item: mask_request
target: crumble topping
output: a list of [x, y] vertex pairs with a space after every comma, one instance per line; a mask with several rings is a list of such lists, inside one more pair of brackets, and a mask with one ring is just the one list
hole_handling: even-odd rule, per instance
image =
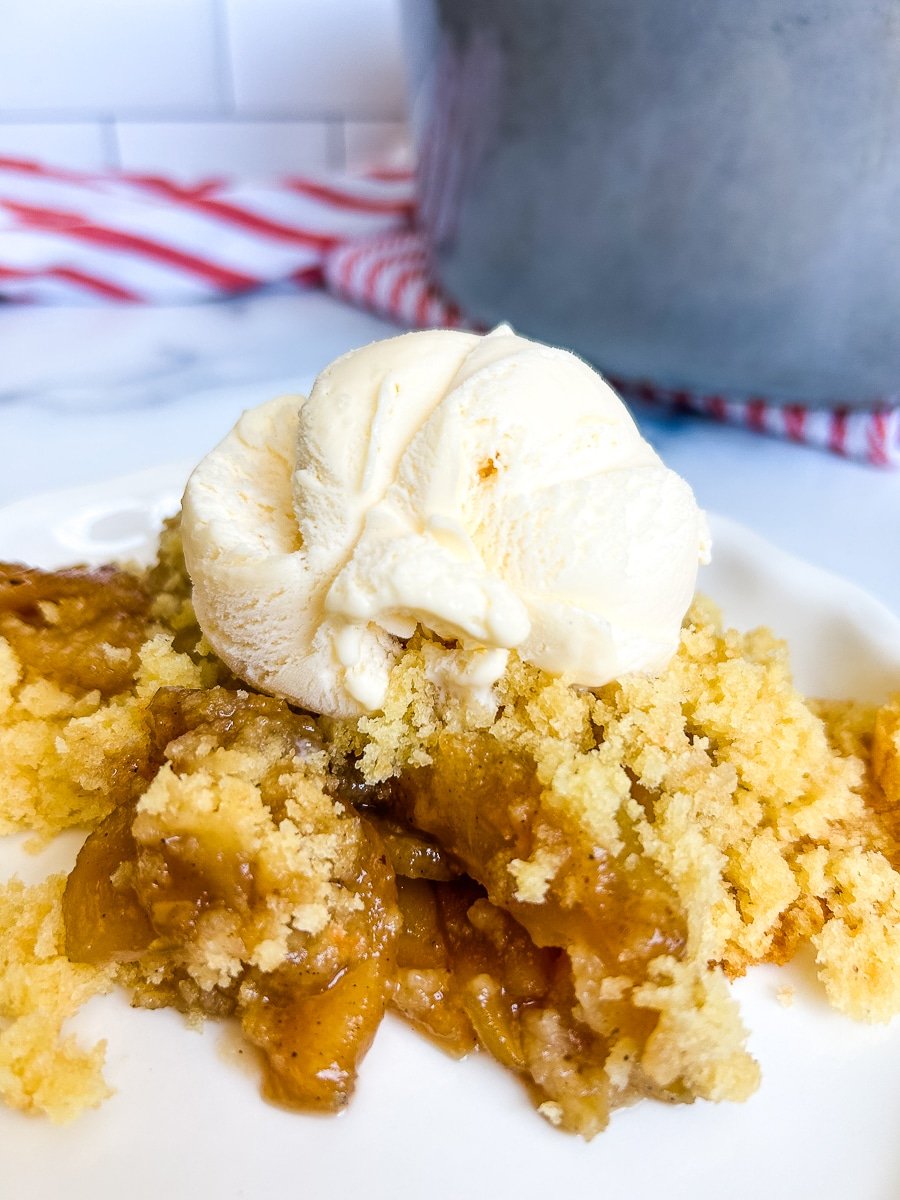
[[[888, 1020], [900, 1007], [900, 697], [883, 706], [804, 701], [792, 687], [786, 648], [769, 633], [726, 630], [708, 601], [694, 602], [674, 660], [659, 677], [631, 675], [591, 692], [513, 658], [495, 690], [497, 707], [477, 706], [439, 684], [457, 648], [416, 633], [392, 673], [382, 714], [348, 721], [314, 719], [246, 689], [212, 656], [194, 620], [175, 523], [162, 534], [158, 563], [148, 573], [28, 572], [13, 567], [0, 574], [0, 824], [5, 831], [31, 829], [42, 839], [75, 824], [92, 831], [74, 872], [28, 889], [16, 879], [0, 887], [0, 1094], [12, 1105], [63, 1120], [103, 1099], [102, 1047], [84, 1051], [65, 1033], [64, 1022], [87, 997], [119, 981], [142, 1006], [174, 1005], [193, 1018], [233, 1015], [265, 1056], [264, 1091], [282, 1104], [335, 1109], [351, 1095], [355, 1065], [376, 1031], [386, 1002], [455, 1055], [479, 1045], [522, 1077], [546, 1119], [589, 1137], [604, 1127], [611, 1109], [641, 1098], [743, 1100], [759, 1082], [728, 980], [758, 962], [785, 962], [805, 940], [813, 944], [820, 979], [831, 1004], [857, 1019]], [[70, 628], [89, 663], [55, 657]]]
[[75, 1037], [64, 1032], [64, 1023], [93, 995], [111, 990], [113, 973], [107, 968], [72, 962], [64, 954], [64, 935], [61, 906], [65, 877], [56, 874], [37, 886], [27, 887], [15, 878], [0, 886], [0, 1098], [9, 1105], [29, 1113], [42, 1112], [60, 1124], [71, 1120], [85, 1108], [96, 1106], [111, 1094], [101, 1075], [105, 1049], [102, 1042], [89, 1049], [82, 1048]]

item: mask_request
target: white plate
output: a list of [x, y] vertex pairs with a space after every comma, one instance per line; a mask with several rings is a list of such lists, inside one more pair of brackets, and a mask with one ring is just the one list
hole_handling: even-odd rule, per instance
[[[83, 1038], [108, 1038], [107, 1078], [118, 1091], [106, 1104], [63, 1130], [7, 1110], [0, 1111], [0, 1196], [14, 1200], [207, 1199], [348, 1196], [386, 1200], [481, 1196], [497, 1200], [567, 1197], [690, 1197], [694, 1200], [896, 1200], [900, 1192], [900, 1021], [887, 1028], [856, 1025], [826, 1008], [807, 961], [785, 969], [759, 968], [735, 986], [764, 1076], [761, 1089], [747, 1104], [669, 1107], [648, 1102], [614, 1115], [610, 1129], [589, 1144], [555, 1131], [534, 1114], [517, 1082], [483, 1055], [454, 1063], [391, 1017], [386, 1020], [362, 1071], [351, 1110], [336, 1119], [286, 1114], [259, 1101], [254, 1080], [223, 1050], [221, 1029], [210, 1022], [201, 1034], [190, 1033], [176, 1013], [131, 1011], [120, 994], [95, 1000], [74, 1021]], [[744, 627], [763, 621], [791, 640], [799, 683], [810, 693], [878, 698], [900, 686], [900, 621], [854, 586], [794, 559], [732, 522], [714, 519], [715, 561], [700, 584], [721, 603], [729, 620]], [[187, 468], [175, 467], [26, 501], [0, 510], [0, 556], [45, 565], [145, 554], [160, 517], [175, 508]], [[70, 861], [74, 842], [65, 840], [39, 862], [25, 857], [16, 838], [0, 844], [0, 876], [16, 870], [31, 876]], [[775, 992], [788, 983], [797, 990], [793, 1007], [781, 1007]]]

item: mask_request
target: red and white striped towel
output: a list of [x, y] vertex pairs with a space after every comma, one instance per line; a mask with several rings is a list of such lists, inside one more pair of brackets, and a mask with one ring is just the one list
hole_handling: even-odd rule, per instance
[[[90, 173], [52, 168], [30, 161], [0, 158], [0, 299], [50, 303], [117, 301], [175, 303], [232, 295], [271, 284], [324, 285], [335, 294], [411, 327], [467, 325], [461, 313], [431, 282], [424, 243], [415, 230], [414, 178], [406, 172], [385, 172], [351, 179], [293, 178], [270, 184], [214, 180], [187, 187], [166, 179], [127, 173]], [[623, 395], [698, 413], [882, 466], [900, 466], [900, 392], [874, 410], [775, 404], [760, 396], [728, 396], [662, 388], [648, 381], [612, 379]]]
[[109, 300], [177, 303], [239, 293], [277, 282], [319, 283], [326, 254], [347, 241], [409, 226], [414, 206], [411, 176], [348, 179], [332, 183], [309, 178], [292, 179], [269, 185], [214, 180], [187, 187], [162, 178], [120, 173], [93, 174], [52, 168], [25, 161], [0, 159], [0, 294], [9, 299], [57, 302]]

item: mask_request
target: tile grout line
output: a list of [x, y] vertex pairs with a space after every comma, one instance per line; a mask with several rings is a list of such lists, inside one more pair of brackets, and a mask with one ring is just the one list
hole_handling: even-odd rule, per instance
[[301, 121], [404, 124], [407, 120], [405, 114], [377, 109], [364, 112], [356, 108], [350, 110], [324, 109], [293, 109], [277, 108], [248, 111], [237, 109], [226, 113], [216, 108], [187, 106], [176, 112], [163, 108], [126, 106], [113, 110], [95, 108], [41, 109], [0, 109], [0, 125], [57, 124], [86, 124], [109, 120], [120, 122], [167, 124], [238, 121], [249, 123]]
[[217, 88], [222, 112], [232, 116], [237, 115], [237, 103], [234, 73], [234, 57], [232, 51], [232, 31], [227, 8], [227, 0], [209, 0], [211, 9]]

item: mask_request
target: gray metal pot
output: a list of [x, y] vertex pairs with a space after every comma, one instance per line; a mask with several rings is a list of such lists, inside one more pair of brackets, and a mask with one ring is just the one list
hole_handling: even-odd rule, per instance
[[438, 278], [467, 313], [487, 323], [507, 319], [523, 332], [572, 347], [611, 374], [677, 387], [865, 406], [900, 390], [900, 2], [887, 0], [407, 0], [406, 21], [415, 127], [421, 163], [422, 214]]

